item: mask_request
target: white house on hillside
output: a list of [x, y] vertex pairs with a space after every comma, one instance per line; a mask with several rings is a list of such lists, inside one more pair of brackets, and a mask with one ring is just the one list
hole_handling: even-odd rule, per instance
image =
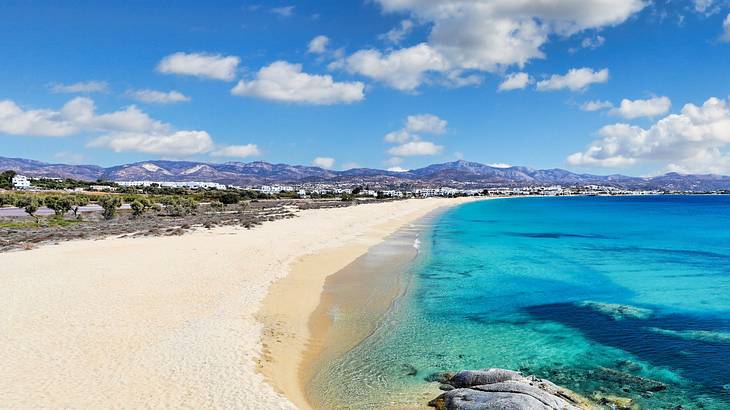
[[31, 183], [30, 179], [26, 176], [22, 175], [15, 175], [12, 179], [12, 184], [14, 188], [19, 189], [27, 189], [31, 187]]

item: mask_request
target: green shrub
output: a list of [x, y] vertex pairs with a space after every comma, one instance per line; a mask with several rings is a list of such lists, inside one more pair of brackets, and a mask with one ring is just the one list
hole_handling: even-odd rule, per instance
[[151, 201], [145, 197], [141, 197], [134, 200], [130, 205], [134, 217], [138, 217], [141, 216], [149, 210], [152, 206]]
[[25, 212], [35, 219], [36, 223], [39, 223], [39, 218], [35, 214], [40, 206], [42, 205], [42, 201], [38, 198], [34, 196], [28, 195], [22, 195], [24, 196], [19, 196], [15, 202], [15, 205], [20, 208], [23, 208]]
[[113, 195], [106, 195], [99, 198], [97, 202], [102, 208], [102, 216], [107, 220], [112, 220], [117, 213], [117, 209], [122, 206], [122, 201], [120, 197]]
[[240, 202], [241, 198], [239, 194], [235, 192], [226, 192], [219, 196], [219, 201], [223, 204], [227, 205], [236, 204]]
[[169, 216], [183, 216], [191, 214], [194, 214], [197, 210], [198, 205], [196, 201], [188, 198], [183, 198], [175, 196], [169, 196], [162, 198], [160, 202], [164, 205], [165, 213]]
[[0, 194], [0, 207], [7, 206], [14, 206], [16, 202], [17, 199], [15, 195], [8, 193], [2, 193], [4, 194]]
[[68, 212], [72, 209], [73, 205], [72, 201], [70, 196], [66, 195], [49, 195], [44, 199], [45, 204], [49, 209], [53, 210], [57, 218], [61, 218]]

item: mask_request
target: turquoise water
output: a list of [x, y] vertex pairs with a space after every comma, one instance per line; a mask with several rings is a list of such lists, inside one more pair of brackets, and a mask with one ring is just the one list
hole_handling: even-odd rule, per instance
[[545, 377], [585, 395], [615, 395], [634, 398], [643, 408], [730, 408], [730, 198], [719, 196], [665, 196], [657, 197], [620, 197], [514, 198], [469, 203], [444, 213], [421, 239], [421, 252], [407, 275], [409, 287], [374, 334], [344, 356], [326, 366], [311, 384], [319, 401], [330, 408], [382, 408], [397, 404], [426, 403], [419, 393], [428, 382], [424, 380], [434, 372], [487, 367], [505, 367]]

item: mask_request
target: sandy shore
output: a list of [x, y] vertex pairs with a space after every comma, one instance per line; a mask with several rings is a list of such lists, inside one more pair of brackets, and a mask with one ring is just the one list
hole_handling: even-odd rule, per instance
[[[268, 223], [251, 231], [232, 228], [202, 230], [179, 237], [132, 238], [69, 242], [28, 251], [0, 254], [0, 402], [4, 408], [128, 408], [132, 407], [289, 409], [305, 405], [297, 377], [296, 367], [306, 343], [308, 316], [316, 309], [326, 277], [341, 269], [398, 228], [442, 206], [455, 204], [464, 200], [429, 199], [300, 212], [297, 218]], [[274, 305], [281, 307], [280, 330], [291, 342], [291, 350], [274, 353], [273, 358], [296, 370], [289, 373], [270, 373], [280, 391], [286, 393], [292, 401], [275, 391], [256, 368], [262, 353], [260, 342], [263, 327], [256, 316], [271, 284], [286, 275], [293, 266], [301, 285], [294, 294], [281, 294]]]

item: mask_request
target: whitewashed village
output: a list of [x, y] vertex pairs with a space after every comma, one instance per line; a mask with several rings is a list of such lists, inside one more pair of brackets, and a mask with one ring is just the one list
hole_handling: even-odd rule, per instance
[[[136, 188], [155, 187], [199, 190], [219, 190], [252, 191], [268, 196], [276, 196], [282, 194], [294, 195], [302, 199], [314, 197], [353, 195], [359, 198], [399, 198], [430, 197], [482, 196], [575, 196], [655, 195], [684, 193], [680, 191], [652, 190], [632, 190], [602, 185], [570, 186], [553, 185], [546, 186], [457, 188], [449, 186], [425, 187], [406, 189], [395, 189], [377, 186], [355, 186], [348, 184], [311, 183], [295, 185], [282, 184], [249, 186], [228, 185], [209, 181], [163, 181], [139, 180], [137, 181], [115, 181], [101, 182], [81, 188], [65, 189], [72, 192], [90, 191], [103, 192], [115, 192], [121, 187]], [[21, 190], [44, 190], [43, 188], [33, 185], [33, 181], [64, 181], [60, 178], [45, 178], [17, 175], [12, 178], [13, 188]]]

